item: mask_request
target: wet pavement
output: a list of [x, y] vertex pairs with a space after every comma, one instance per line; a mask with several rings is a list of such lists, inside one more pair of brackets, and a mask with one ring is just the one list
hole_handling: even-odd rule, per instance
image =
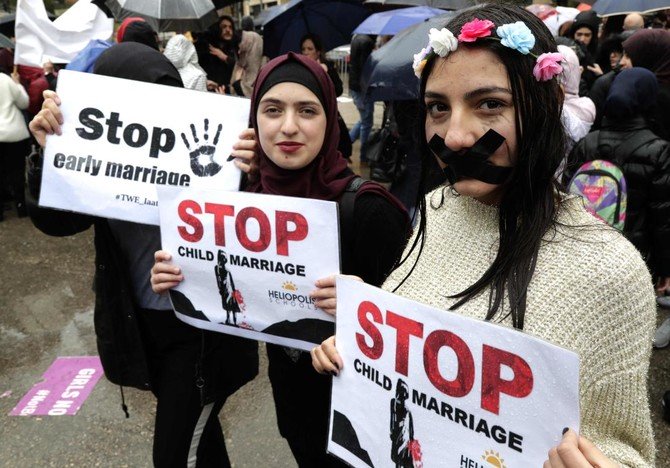
[[[71, 237], [59, 238], [48, 237], [35, 229], [27, 218], [19, 219], [13, 211], [6, 211], [0, 230], [0, 467], [54, 467], [87, 466], [142, 467], [151, 466], [151, 447], [154, 400], [150, 393], [126, 388], [125, 394], [130, 413], [128, 420], [122, 411], [119, 389], [102, 378], [76, 416], [40, 417], [11, 417], [7, 415], [58, 356], [83, 356], [96, 354], [93, 326], [93, 294], [91, 290], [93, 267], [93, 251], [92, 230]], [[277, 431], [270, 387], [266, 375], [266, 358], [263, 350], [260, 376], [230, 398], [221, 414], [231, 460], [235, 467], [295, 467], [288, 447]], [[650, 394], [658, 452], [657, 467], [670, 467], [670, 426], [660, 418], [660, 399], [664, 391], [670, 388], [670, 347], [653, 353], [650, 376]], [[351, 103], [340, 103], [342, 113], [350, 128], [356, 115]], [[670, 316], [670, 311], [659, 311], [659, 321]], [[355, 162], [354, 169], [361, 170]]]

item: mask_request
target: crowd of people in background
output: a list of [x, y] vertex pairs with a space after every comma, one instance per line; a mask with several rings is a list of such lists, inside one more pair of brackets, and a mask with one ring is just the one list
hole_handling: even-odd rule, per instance
[[[492, 319], [499, 316], [503, 296], [511, 289], [519, 299], [508, 316], [520, 330], [527, 310], [530, 331], [560, 342], [568, 332], [537, 318], [533, 308], [548, 310], [556, 304], [532, 294], [526, 303], [526, 290], [534, 286], [549, 295], [555, 280], [534, 272], [550, 260], [570, 272], [574, 259], [565, 248], [585, 236], [582, 252], [595, 264], [603, 252], [585, 247], [597, 231], [578, 230], [591, 223], [576, 206], [560, 201], [556, 193], [566, 191], [583, 165], [600, 159], [618, 165], [627, 184], [626, 218], [620, 230], [641, 256], [641, 261], [618, 233], [607, 232], [609, 250], [599, 274], [607, 275], [607, 264], [624, 275], [619, 256], [629, 259], [635, 274], [627, 286], [641, 311], [651, 284], [644, 265], [651, 274], [658, 306], [670, 309], [670, 17], [667, 11], [600, 18], [592, 9], [537, 18], [527, 11], [495, 6], [475, 10], [495, 22], [522, 20], [531, 25], [542, 53], [558, 51], [564, 60], [556, 86], [560, 99], [544, 88], [536, 96], [540, 102], [528, 104], [518, 97], [501, 111], [525, 132], [533, 129], [534, 142], [517, 128], [499, 126], [496, 130], [517, 146], [501, 164], [519, 164], [527, 173], [514, 172], [516, 188], [482, 194], [459, 179], [449, 180], [440, 161], [433, 157], [425, 141], [446, 128], [446, 104], [423, 99], [438, 89], [456, 109], [464, 83], [447, 87], [444, 76], [463, 80], [452, 60], [438, 80], [432, 64], [420, 78], [421, 100], [385, 102], [383, 125], [392, 127], [397, 147], [394, 169], [376, 177], [388, 183], [389, 192], [378, 184], [365, 185], [357, 192], [355, 241], [343, 242], [343, 272], [360, 276], [364, 281], [446, 309], [462, 307], [473, 316], [471, 298]], [[153, 450], [156, 467], [197, 458], [199, 466], [230, 466], [218, 415], [227, 397], [259, 372], [255, 342], [194, 329], [176, 319], [165, 296], [157, 295], [183, 279], [161, 250], [158, 228], [38, 208], [39, 152], [47, 133], [57, 133], [59, 99], [55, 93], [58, 73], [65, 64], [44, 63], [43, 68], [13, 66], [11, 49], [0, 49], [0, 222], [6, 201], [12, 201], [20, 218], [29, 214], [39, 230], [52, 235], [69, 235], [94, 227], [96, 240], [96, 305], [114, 331], [124, 327], [134, 338], [120, 354], [115, 346], [99, 350], [109, 380], [121, 385], [153, 390], [158, 402]], [[366, 94], [362, 80], [366, 60], [390, 38], [357, 34], [352, 37], [347, 87], [360, 118], [350, 130], [337, 110], [337, 97], [344, 93], [344, 84], [334, 63], [327, 60], [318, 34], [305, 34], [296, 52], [270, 61], [263, 54], [263, 38], [248, 15], [239, 22], [224, 14], [209, 30], [172, 35], [165, 44], [143, 18], [129, 18], [119, 24], [114, 42], [94, 44], [68, 66], [82, 71], [252, 99], [251, 129], [241, 137], [233, 153], [242, 169], [253, 174], [244, 190], [337, 201], [357, 177], [348, 165], [357, 157], [361, 170], [375, 169], [368, 141], [373, 130], [375, 104]], [[319, 347], [316, 357], [268, 344], [270, 375], [280, 431], [301, 467], [341, 465], [325, 452], [330, 376], [320, 376], [312, 368], [335, 375], [339, 368], [333, 341]], [[263, 119], [263, 98], [279, 91], [293, 88], [312, 101], [323, 122], [315, 131], [320, 144], [302, 167], [282, 167], [263, 143], [271, 127]], [[654, 453], [648, 414], [622, 399], [638, 427], [608, 421], [607, 430], [586, 418], [587, 433], [619, 461], [647, 466]], [[454, 57], [464, 71], [474, 64], [503, 63], [512, 74], [507, 52], [487, 47], [461, 50]], [[498, 234], [506, 243], [492, 264], [483, 251], [472, 253], [473, 237]], [[510, 85], [511, 78], [491, 72], [501, 88], [517, 86], [532, 94], [536, 84], [529, 74]], [[539, 126], [538, 105], [561, 108], [553, 115], [561, 131]], [[443, 236], [449, 236], [453, 257], [471, 260], [442, 271]], [[462, 151], [475, 143], [447, 131], [441, 135], [451, 150]], [[656, 331], [653, 343], [658, 349], [670, 345], [670, 316]], [[458, 285], [448, 298], [433, 290], [435, 274]], [[211, 366], [233, 347], [241, 357], [232, 369]], [[551, 228], [564, 237], [564, 247], [546, 246], [541, 237]], [[193, 387], [189, 373], [195, 362], [203, 364], [202, 387]], [[517, 230], [505, 225], [501, 212], [484, 205], [496, 205], [524, 225]], [[130, 331], [112, 317], [132, 309], [135, 320]], [[598, 413], [599, 396], [589, 395], [581, 402]], [[479, 278], [465, 271], [471, 264], [485, 265]], [[466, 12], [452, 23], [459, 28], [471, 19]], [[465, 239], [452, 222], [455, 218], [472, 237]], [[643, 401], [639, 387], [623, 389]], [[594, 376], [603, 362], [588, 361]], [[540, 189], [524, 182], [530, 173]], [[413, 227], [414, 231], [404, 255], [400, 255]], [[533, 198], [532, 208], [520, 202], [524, 197]], [[360, 140], [360, 150], [356, 156], [352, 143]], [[193, 448], [194, 433], [203, 441]], [[487, 221], [478, 225], [473, 212]], [[515, 242], [532, 251], [513, 248]], [[670, 389], [666, 407], [670, 418]], [[626, 318], [631, 310], [619, 310]]]

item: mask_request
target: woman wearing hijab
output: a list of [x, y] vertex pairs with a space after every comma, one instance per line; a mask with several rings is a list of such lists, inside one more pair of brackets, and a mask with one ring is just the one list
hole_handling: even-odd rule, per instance
[[[252, 93], [254, 84], [263, 62], [263, 39], [261, 35], [253, 31], [253, 19], [251, 25], [252, 29], [241, 31], [241, 36], [238, 52], [238, 59], [232, 74], [233, 80], [232, 87], [236, 95], [241, 96], [250, 97]], [[244, 17], [243, 20], [250, 19], [250, 17]]]
[[[290, 53], [273, 60], [261, 69], [251, 99], [252, 105], [250, 118], [258, 146], [258, 179], [245, 188], [251, 192], [335, 201], [340, 201], [347, 190], [360, 181], [347, 166], [347, 162], [337, 149], [339, 138], [336, 97], [332, 81], [317, 62], [307, 57]], [[300, 467], [347, 466], [326, 453], [331, 377], [317, 374], [312, 367], [309, 353], [268, 344], [269, 371], [280, 433], [285, 437]], [[367, 181], [356, 190], [352, 217], [340, 216], [342, 272], [360, 276], [372, 284], [380, 285], [391, 269], [403, 248], [409, 229], [407, 215], [402, 205], [381, 186]], [[157, 261], [151, 273], [155, 292], [162, 292], [183, 280], [178, 268], [165, 262], [171, 257], [165, 252], [156, 252]], [[315, 305], [327, 311], [334, 309], [334, 303], [316, 298]], [[325, 285], [330, 279], [318, 284]]]
[[[168, 298], [154, 293], [147, 274], [153, 264], [153, 253], [161, 247], [159, 227], [41, 208], [35, 202], [39, 196], [41, 159], [33, 158], [29, 175], [29, 213], [35, 226], [46, 234], [57, 236], [73, 235], [95, 226], [96, 270], [95, 280], [96, 302], [94, 317], [98, 349], [106, 377], [114, 384], [152, 391], [157, 399], [152, 461], [156, 467], [179, 466], [230, 466], [218, 414], [228, 396], [256, 375], [258, 362], [256, 342], [194, 328], [176, 319]], [[178, 72], [165, 56], [145, 45], [133, 42], [124, 42], [108, 49], [100, 55], [93, 70], [96, 74], [170, 86], [182, 87], [182, 82]], [[44, 146], [46, 134], [60, 133], [61, 114], [58, 105], [60, 101], [55, 93], [51, 93], [40, 112], [31, 123], [30, 128], [40, 145]], [[236, 355], [236, 360], [226, 359], [230, 354]]]
[[177, 69], [186, 88], [201, 91], [207, 91], [206, 83], [207, 79], [206, 73], [199, 64], [195, 46], [183, 35], [179, 34], [172, 37], [165, 46], [164, 54]]
[[117, 31], [117, 43], [128, 42], [136, 42], [144, 44], [156, 50], [159, 50], [159, 46], [158, 35], [153, 29], [143, 18], [137, 17], [130, 17], [123, 21]]
[[581, 12], [576, 16], [569, 33], [569, 37], [578, 43], [582, 48], [583, 53], [580, 59], [580, 63], [584, 69], [583, 76], [588, 90], [593, 83], [603, 72], [595, 60], [598, 52], [598, 34], [601, 21], [595, 11], [590, 10]]
[[622, 68], [639, 67], [645, 68], [655, 73], [659, 86], [658, 96], [656, 104], [650, 111], [650, 124], [652, 129], [657, 135], [666, 140], [670, 140], [670, 31], [661, 29], [645, 29], [637, 31], [630, 37], [623, 42], [624, 56], [621, 61]]
[[596, 113], [595, 105], [589, 97], [579, 97], [579, 86], [581, 78], [582, 70], [579, 64], [579, 60], [572, 48], [562, 45], [558, 45], [558, 50], [564, 56], [563, 74], [561, 77], [561, 85], [564, 95], [562, 119], [568, 139], [566, 146], [566, 156], [575, 144], [589, 133], [591, 127], [594, 121]]
[[[635, 67], [621, 71], [614, 80], [607, 97], [602, 128], [588, 135], [576, 145], [569, 158], [569, 167], [566, 180], [570, 179], [571, 174], [585, 162], [600, 159], [614, 162], [623, 172], [627, 186], [626, 218], [623, 232], [645, 259], [650, 270], [657, 278], [657, 289], [661, 294], [670, 288], [670, 190], [670, 145], [651, 131], [644, 116], [655, 105], [659, 87], [654, 74], [647, 69]], [[624, 143], [635, 141], [630, 152], [621, 153]]]

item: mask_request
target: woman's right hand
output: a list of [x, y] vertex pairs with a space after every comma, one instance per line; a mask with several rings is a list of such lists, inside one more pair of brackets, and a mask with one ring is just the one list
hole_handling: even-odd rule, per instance
[[29, 129], [41, 147], [45, 147], [46, 135], [50, 135], [54, 134], [61, 135], [61, 126], [63, 123], [63, 117], [60, 108], [61, 101], [58, 95], [54, 91], [48, 90], [43, 91], [44, 102], [40, 111], [32, 120], [29, 125]]
[[151, 270], [151, 283], [152, 289], [156, 294], [161, 294], [178, 285], [184, 279], [182, 274], [180, 268], [167, 262], [171, 260], [171, 255], [166, 251], [160, 250], [154, 253], [155, 263]]
[[247, 128], [240, 133], [238, 140], [233, 146], [231, 156], [235, 158], [234, 164], [249, 176], [250, 180], [255, 180], [258, 174], [258, 156], [256, 152], [258, 147], [255, 135], [255, 132], [253, 128]]
[[331, 336], [331, 337], [322, 342], [322, 344], [312, 349], [311, 354], [313, 367], [318, 373], [323, 374], [338, 375], [340, 370], [343, 368], [343, 362], [335, 346], [335, 336]]

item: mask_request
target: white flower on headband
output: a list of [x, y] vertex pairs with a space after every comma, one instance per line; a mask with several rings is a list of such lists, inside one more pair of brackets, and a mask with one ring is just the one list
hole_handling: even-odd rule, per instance
[[420, 52], [414, 55], [413, 68], [416, 75], [419, 79], [427, 61], [427, 57], [432, 51], [431, 46], [426, 46], [428, 47], [423, 48]]
[[445, 57], [451, 52], [455, 51], [458, 45], [458, 41], [451, 31], [445, 28], [438, 30], [435, 28], [431, 28], [429, 32], [429, 45], [438, 56]]

